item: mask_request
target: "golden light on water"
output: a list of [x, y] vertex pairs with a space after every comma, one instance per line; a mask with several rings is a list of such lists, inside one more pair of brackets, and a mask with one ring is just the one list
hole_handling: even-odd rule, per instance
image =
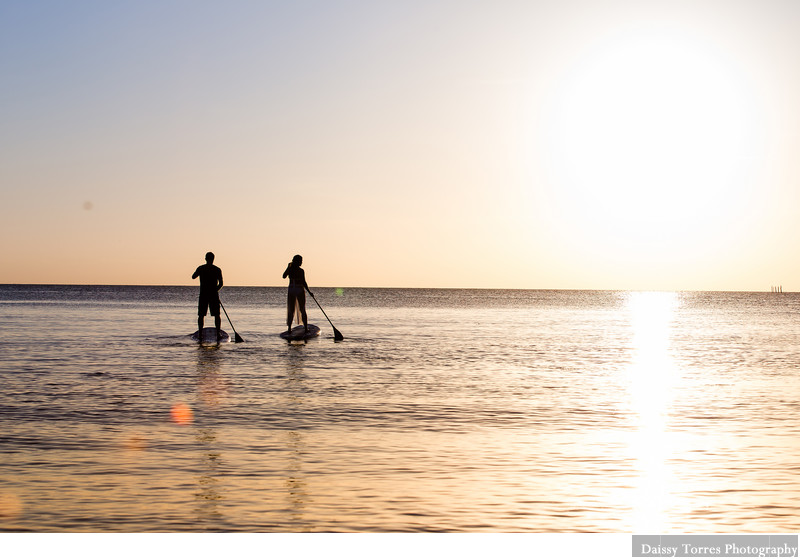
[[148, 438], [144, 435], [140, 433], [131, 433], [124, 437], [122, 441], [122, 446], [125, 451], [132, 452], [140, 452], [146, 450], [148, 446]]
[[675, 473], [669, 465], [673, 442], [668, 432], [668, 420], [679, 376], [670, 353], [670, 331], [674, 312], [679, 303], [677, 293], [644, 292], [629, 294], [628, 305], [632, 330], [632, 360], [627, 371], [631, 409], [636, 421], [636, 430], [631, 441], [631, 453], [635, 457], [638, 476], [635, 482], [632, 527], [634, 531], [664, 531], [667, 527], [667, 515], [676, 487]]
[[228, 395], [228, 384], [225, 378], [221, 373], [219, 359], [219, 347], [212, 347], [210, 348], [202, 348], [198, 356], [197, 368], [198, 392], [202, 403], [210, 408], [217, 408], [220, 404]]
[[21, 499], [17, 495], [10, 493], [0, 493], [0, 519], [8, 519], [17, 517], [21, 514], [23, 507]]

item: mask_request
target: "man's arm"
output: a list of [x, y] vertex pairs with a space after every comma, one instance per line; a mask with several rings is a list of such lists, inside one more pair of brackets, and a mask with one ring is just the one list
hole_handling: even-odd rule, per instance
[[195, 271], [192, 276], [192, 279], [196, 279], [199, 276], [200, 270], [199, 266]]
[[218, 284], [217, 291], [219, 291], [223, 286], [223, 279], [221, 269], [219, 271], [218, 280]]

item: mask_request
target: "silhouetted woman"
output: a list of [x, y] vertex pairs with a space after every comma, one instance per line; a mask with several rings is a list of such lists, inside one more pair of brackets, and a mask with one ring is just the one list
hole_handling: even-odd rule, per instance
[[293, 314], [298, 324], [302, 321], [306, 335], [308, 332], [308, 324], [307, 315], [305, 307], [305, 289], [313, 296], [309, 289], [305, 279], [305, 275], [304, 271], [301, 267], [302, 263], [302, 256], [295, 255], [283, 274], [283, 278], [289, 278], [290, 281], [288, 289], [287, 312], [287, 320], [288, 332], [292, 330]]

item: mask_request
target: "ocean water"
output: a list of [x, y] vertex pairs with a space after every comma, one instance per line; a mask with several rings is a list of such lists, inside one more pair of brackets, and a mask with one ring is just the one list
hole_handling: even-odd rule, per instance
[[[796, 532], [800, 530], [800, 300], [799, 294], [370, 289], [314, 289], [318, 300], [346, 340], [334, 342], [331, 327], [312, 300], [307, 304], [311, 322], [322, 327], [322, 337], [290, 344], [276, 336], [284, 329], [285, 289], [225, 287], [221, 299], [244, 344], [197, 345], [187, 336], [196, 329], [196, 287], [0, 286], [0, 530], [48, 532], [621, 532], [649, 533]], [[233, 332], [223, 314], [223, 329]]]

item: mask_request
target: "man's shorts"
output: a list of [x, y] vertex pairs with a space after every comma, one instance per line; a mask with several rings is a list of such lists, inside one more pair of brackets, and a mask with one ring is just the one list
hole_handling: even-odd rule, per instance
[[198, 311], [198, 316], [205, 316], [208, 309], [211, 315], [212, 316], [219, 316], [220, 306], [219, 298], [217, 293], [213, 293], [211, 294], [201, 294], [199, 298]]

